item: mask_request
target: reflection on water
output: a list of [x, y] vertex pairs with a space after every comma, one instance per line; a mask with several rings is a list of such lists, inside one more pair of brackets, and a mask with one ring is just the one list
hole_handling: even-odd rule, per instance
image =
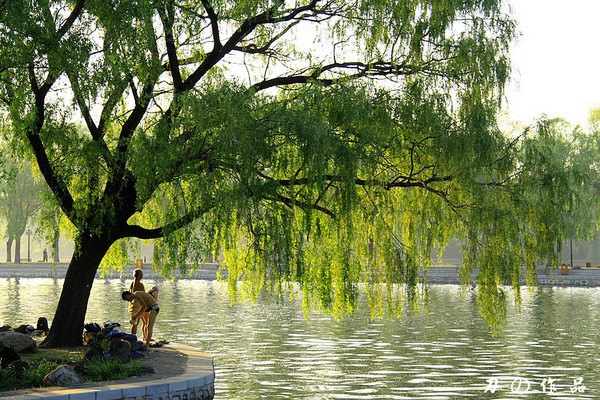
[[[501, 337], [492, 338], [478, 314], [473, 294], [454, 286], [430, 286], [430, 309], [416, 314], [407, 313], [398, 321], [379, 320], [371, 323], [365, 309], [355, 316], [338, 321], [318, 314], [305, 321], [298, 301], [263, 299], [257, 305], [241, 304], [230, 305], [225, 284], [207, 281], [184, 280], [175, 282], [144, 282], [149, 287], [156, 283], [161, 287], [159, 301], [161, 309], [155, 328], [155, 337], [195, 346], [215, 356], [217, 399], [295, 398], [318, 399], [511, 399], [539, 399], [600, 398], [599, 364], [600, 289], [542, 289], [531, 295], [525, 293], [521, 313], [509, 306], [509, 323]], [[0, 279], [0, 322], [13, 324], [34, 323], [39, 316], [52, 317], [62, 286], [62, 280], [42, 279]], [[128, 319], [126, 305], [119, 296], [129, 283], [118, 280], [97, 280], [93, 289], [86, 320], [100, 322], [108, 319], [126, 324]]]

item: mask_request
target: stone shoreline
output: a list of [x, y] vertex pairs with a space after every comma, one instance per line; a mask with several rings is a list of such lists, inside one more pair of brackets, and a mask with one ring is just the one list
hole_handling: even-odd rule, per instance
[[169, 344], [162, 348], [150, 350], [147, 357], [143, 359], [142, 363], [151, 362], [156, 373], [130, 378], [124, 380], [89, 383], [67, 388], [42, 388], [8, 392], [0, 392], [1, 400], [116, 400], [123, 399], [132, 400], [136, 399], [155, 400], [170, 398], [172, 400], [212, 400], [214, 396], [214, 380], [215, 376], [212, 356], [193, 347], [177, 344]]

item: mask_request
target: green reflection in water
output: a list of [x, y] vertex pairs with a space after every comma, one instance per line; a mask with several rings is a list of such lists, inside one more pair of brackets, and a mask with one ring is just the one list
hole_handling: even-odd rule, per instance
[[[414, 399], [510, 398], [549, 399], [552, 395], [541, 392], [544, 379], [555, 379], [557, 392], [565, 398], [600, 398], [598, 335], [600, 302], [599, 289], [542, 289], [531, 295], [525, 293], [521, 312], [509, 307], [509, 320], [503, 336], [492, 338], [477, 312], [474, 293], [468, 291], [461, 297], [461, 288], [454, 286], [430, 286], [430, 308], [417, 314], [408, 314], [396, 321], [381, 320], [370, 322], [366, 308], [353, 317], [339, 321], [314, 313], [308, 322], [304, 318], [297, 300], [262, 298], [257, 305], [237, 304], [230, 306], [226, 285], [218, 282], [182, 280], [177, 282], [145, 281], [147, 288], [157, 284], [160, 288], [159, 302], [161, 309], [155, 328], [155, 337], [198, 347], [215, 355], [217, 399], [293, 398], [322, 399], [346, 398], [357, 399], [403, 398]], [[1, 320], [12, 325], [35, 322], [39, 316], [52, 317], [62, 286], [62, 280], [44, 279], [0, 279]], [[120, 299], [120, 292], [128, 287], [128, 282], [117, 280], [99, 280], [94, 283], [86, 321], [112, 320], [127, 325], [127, 304]], [[511, 392], [510, 385], [516, 378], [529, 379], [531, 387], [529, 392], [519, 395]], [[587, 390], [582, 394], [570, 394], [574, 378], [582, 378]], [[498, 378], [500, 386], [494, 395], [484, 392], [490, 378]]]

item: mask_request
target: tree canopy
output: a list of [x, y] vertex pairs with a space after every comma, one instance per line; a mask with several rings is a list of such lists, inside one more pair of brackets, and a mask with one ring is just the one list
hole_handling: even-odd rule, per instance
[[419, 271], [429, 265], [432, 251], [457, 236], [465, 239], [466, 266], [478, 266], [481, 312], [492, 327], [502, 319], [502, 282], [518, 283], [523, 261], [529, 266], [555, 252], [562, 227], [556, 220], [567, 201], [560, 185], [570, 185], [573, 166], [546, 154], [548, 136], [525, 133], [512, 138], [499, 131], [495, 118], [510, 71], [508, 48], [515, 35], [515, 25], [501, 0], [413, 0], [409, 1], [347, 0], [250, 1], [246, 0], [131, 0], [23, 1], [0, 2], [0, 98], [13, 127], [10, 140], [21, 145], [32, 155], [61, 209], [77, 230], [76, 247], [47, 343], [51, 346], [80, 343], [87, 301], [97, 266], [115, 242], [129, 238], [156, 239], [156, 266], [168, 274], [174, 265], [198, 264], [208, 250], [223, 255], [232, 293], [254, 296], [265, 288], [281, 292], [285, 282], [297, 282], [307, 306], [315, 305], [342, 315], [355, 309], [359, 283], [365, 282], [373, 312], [398, 311], [405, 296], [414, 301], [418, 296]]

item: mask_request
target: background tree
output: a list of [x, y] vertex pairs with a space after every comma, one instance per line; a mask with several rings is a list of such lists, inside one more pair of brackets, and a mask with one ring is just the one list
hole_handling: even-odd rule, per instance
[[37, 216], [37, 233], [42, 237], [45, 242], [50, 244], [51, 249], [50, 254], [53, 262], [60, 262], [60, 249], [59, 244], [61, 235], [61, 231], [68, 231], [69, 229], [68, 223], [51, 191], [46, 189], [41, 194], [42, 204], [43, 204]]
[[[518, 267], [507, 270], [501, 246], [510, 245], [512, 261], [540, 253], [549, 240], [536, 241], [547, 223], [523, 209], [517, 222], [511, 214], [525, 188], [518, 185], [516, 145], [496, 128], [495, 115], [509, 73], [508, 46], [514, 35], [514, 25], [500, 0], [457, 1], [453, 0], [385, 2], [372, 0], [234, 1], [220, 0], [26, 1], [2, 2], [0, 22], [1, 95], [14, 127], [14, 138], [32, 153], [62, 212], [76, 228], [76, 244], [46, 346], [79, 345], [90, 290], [99, 264], [114, 243], [127, 238], [155, 239], [159, 266], [166, 275], [174, 265], [197, 264], [207, 249], [224, 254], [232, 293], [254, 296], [264, 288], [281, 291], [286, 281], [298, 282], [306, 305], [314, 304], [342, 315], [355, 309], [359, 282], [366, 282], [373, 311], [400, 309], [404, 284], [410, 301], [417, 298], [418, 269], [427, 267], [433, 246], [445, 244], [457, 231], [469, 238], [469, 261], [488, 265], [480, 280], [483, 310], [498, 310], [498, 286], [507, 274], [518, 274]], [[499, 202], [504, 206], [493, 213], [487, 202]], [[527, 228], [527, 240], [514, 233]], [[86, 129], [73, 123], [80, 118]]]
[[7, 166], [11, 171], [12, 179], [6, 180], [0, 188], [0, 214], [7, 223], [6, 236], [7, 262], [11, 262], [12, 243], [15, 243], [15, 251], [14, 262], [18, 264], [21, 263], [21, 239], [32, 217], [36, 215], [41, 207], [41, 202], [40, 195], [45, 183], [35, 180], [29, 163], [25, 161], [20, 163], [13, 159]]
[[600, 219], [598, 202], [600, 190], [600, 166], [598, 162], [598, 149], [600, 149], [600, 108], [590, 110], [589, 127], [573, 126], [560, 119], [554, 120], [562, 129], [562, 134], [571, 145], [562, 156], [567, 159], [581, 171], [586, 179], [579, 185], [570, 187], [572, 201], [570, 205], [569, 217], [566, 222], [568, 228], [562, 244], [562, 250], [563, 260], [567, 260], [570, 265], [574, 255], [585, 258], [589, 261], [600, 258], [599, 237], [599, 225]]

